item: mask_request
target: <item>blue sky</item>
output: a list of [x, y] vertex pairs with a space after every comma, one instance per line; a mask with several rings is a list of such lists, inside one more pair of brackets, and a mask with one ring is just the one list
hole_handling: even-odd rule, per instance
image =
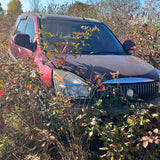
[[[42, 5], [46, 5], [51, 2], [54, 1], [52, 2], [58, 3], [62, 3], [62, 4], [66, 2], [71, 3], [75, 0], [41, 0], [42, 4]], [[23, 11], [28, 11], [30, 8], [30, 3], [29, 5], [30, 1], [31, 0], [20, 0], [22, 4], [22, 7]], [[1, 5], [2, 3], [2, 8], [5, 9], [7, 9], [7, 4], [13, 0], [0, 0]], [[86, 0], [80, 0], [78, 1], [85, 2], [86, 2]]]
[[[71, 3], [75, 1], [76, 0], [41, 0], [42, 4], [42, 5], [46, 5], [52, 1], [56, 3], [62, 3], [60, 4], [66, 3], [64, 2]], [[29, 10], [30, 8], [30, 3], [29, 5], [30, 1], [31, 0], [20, 0], [22, 4], [22, 8], [24, 12]], [[7, 8], [7, 4], [13, 0], [0, 0], [1, 5], [2, 3], [2, 8], [6, 10]], [[78, 0], [77, 1], [85, 2], [88, 0]], [[140, 0], [143, 5], [145, 1], [146, 0]]]

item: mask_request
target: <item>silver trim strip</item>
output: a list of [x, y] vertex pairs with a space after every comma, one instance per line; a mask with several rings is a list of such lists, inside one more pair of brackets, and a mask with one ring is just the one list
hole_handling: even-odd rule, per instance
[[138, 83], [153, 82], [154, 82], [154, 80], [147, 78], [132, 77], [128, 77], [130, 78], [124, 78], [114, 79], [102, 82], [104, 83], [102, 84], [118, 84], [116, 83], [125, 84]]

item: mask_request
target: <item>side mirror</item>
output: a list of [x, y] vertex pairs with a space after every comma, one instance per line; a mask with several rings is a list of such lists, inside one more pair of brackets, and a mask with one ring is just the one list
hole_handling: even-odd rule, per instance
[[36, 41], [35, 43], [31, 43], [30, 40], [30, 36], [27, 34], [17, 34], [14, 39], [15, 44], [16, 44], [23, 47], [28, 49], [34, 52], [36, 49], [37, 45]]
[[123, 46], [127, 51], [132, 50], [133, 50], [133, 47], [136, 46], [134, 42], [130, 40], [125, 40], [123, 44]]

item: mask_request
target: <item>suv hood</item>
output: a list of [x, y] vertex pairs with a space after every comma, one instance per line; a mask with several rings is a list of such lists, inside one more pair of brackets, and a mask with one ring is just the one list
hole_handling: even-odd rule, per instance
[[[154, 67], [151, 65], [138, 58], [131, 55], [78, 55], [77, 57], [70, 55], [61, 55], [61, 57], [58, 56], [58, 57], [55, 62], [55, 56], [54, 59], [54, 63], [56, 63], [57, 67], [58, 68], [62, 68], [66, 70], [70, 71], [78, 75], [88, 81], [95, 84], [95, 80], [97, 76], [102, 79], [102, 82], [113, 79], [113, 73], [119, 72], [118, 78], [136, 77], [152, 79], [153, 80], [159, 80], [159, 77]], [[60, 57], [64, 61], [63, 66], [59, 61]]]

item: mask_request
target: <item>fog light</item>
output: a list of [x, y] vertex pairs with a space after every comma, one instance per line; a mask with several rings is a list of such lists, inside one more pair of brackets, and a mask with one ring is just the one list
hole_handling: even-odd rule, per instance
[[131, 99], [132, 97], [133, 99], [134, 93], [133, 89], [128, 89], [126, 95], [127, 93], [127, 97], [128, 95]]

